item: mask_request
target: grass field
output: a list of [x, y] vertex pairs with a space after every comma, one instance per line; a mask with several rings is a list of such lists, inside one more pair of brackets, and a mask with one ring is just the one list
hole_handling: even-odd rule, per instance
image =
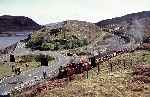
[[[0, 64], [0, 78], [1, 78], [12, 75], [13, 74], [15, 73], [13, 72], [12, 71], [11, 65], [10, 67], [9, 65], [5, 63], [6, 64]], [[27, 62], [21, 65], [17, 63], [16, 62], [16, 67], [20, 67], [22, 72], [23, 71], [24, 71], [36, 68], [40, 66], [40, 63], [38, 62]], [[26, 68], [25, 66], [26, 63], [30, 66]]]
[[[31, 58], [31, 56], [28, 57], [27, 55], [26, 58], [22, 57], [18, 57], [16, 58], [15, 67], [20, 67], [21, 71], [21, 72], [33, 69], [41, 66], [41, 64], [39, 60], [37, 61], [33, 59], [35, 58]], [[10, 65], [8, 65], [12, 63], [7, 62], [6, 64], [6, 61], [3, 65], [3, 63], [0, 63], [0, 79], [4, 77], [9, 76], [13, 74], [15, 73], [11, 71], [13, 70], [12, 69]], [[54, 60], [54, 59], [50, 57], [49, 59], [49, 63]], [[23, 60], [23, 62], [18, 62], [19, 59]], [[27, 68], [25, 64], [28, 64], [28, 66]]]
[[5, 76], [7, 76], [11, 74], [12, 74], [11, 69], [9, 66], [1, 63], [0, 66], [0, 79]]

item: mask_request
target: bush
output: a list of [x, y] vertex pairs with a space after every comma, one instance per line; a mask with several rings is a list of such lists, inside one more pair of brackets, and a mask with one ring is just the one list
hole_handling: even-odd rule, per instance
[[37, 40], [32, 41], [34, 40], [30, 40], [26, 43], [26, 47], [30, 48], [34, 48], [33, 49], [37, 47], [40, 47], [42, 45], [43, 41], [42, 37], [41, 39]]
[[[46, 57], [45, 56], [45, 55], [39, 54], [41, 55], [36, 55], [34, 58], [36, 62], [40, 62], [41, 60], [41, 58]], [[47, 58], [48, 57], [48, 61], [50, 61], [54, 60], [54, 58], [50, 56], [47, 56], [46, 55]]]
[[26, 47], [31, 48], [33, 44], [31, 40], [30, 40], [26, 43]]
[[59, 42], [55, 42], [54, 49], [54, 50], [58, 50], [60, 45], [60, 43]]
[[21, 59], [23, 63], [30, 62], [32, 62], [34, 59], [33, 55], [25, 55], [21, 56]]
[[[27, 55], [21, 56], [22, 61], [23, 63], [35, 61], [38, 62], [40, 62], [42, 57], [46, 56], [45, 55], [39, 54], [41, 55]], [[54, 60], [54, 58], [50, 56], [47, 56], [48, 57], [48, 61], [50, 61]]]
[[55, 44], [51, 43], [44, 43], [41, 45], [41, 49], [44, 50], [54, 50], [55, 46]]
[[33, 49], [44, 50], [52, 50], [67, 49], [72, 49], [80, 47], [87, 45], [88, 45], [88, 43], [87, 39], [77, 39], [79, 38], [73, 35], [71, 36], [70, 36], [66, 39], [62, 39], [62, 38], [60, 39], [50, 40], [47, 42], [46, 40], [44, 43], [44, 40], [41, 36], [34, 38], [27, 42], [26, 46]]

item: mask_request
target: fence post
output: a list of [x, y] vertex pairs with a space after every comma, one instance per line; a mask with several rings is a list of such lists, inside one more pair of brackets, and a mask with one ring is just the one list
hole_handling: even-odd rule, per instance
[[99, 64], [100, 66], [99, 62], [97, 65], [98, 73], [100, 72], [100, 68]]
[[132, 68], [132, 58], [131, 60], [131, 64], [130, 62]]
[[109, 65], [110, 63], [110, 69], [112, 73], [113, 65], [110, 61]]
[[87, 80], [88, 78], [88, 69], [87, 71]]
[[119, 62], [116, 63], [120, 65], [121, 63], [120, 64], [120, 59], [116, 60]]
[[96, 60], [95, 56], [91, 58], [91, 61], [92, 67], [96, 67]]
[[123, 61], [124, 71], [126, 68], [125, 59], [123, 59]]

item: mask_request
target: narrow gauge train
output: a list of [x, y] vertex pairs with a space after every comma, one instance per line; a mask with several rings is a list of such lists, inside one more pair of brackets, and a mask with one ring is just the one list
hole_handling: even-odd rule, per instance
[[101, 52], [96, 56], [90, 57], [88, 62], [83, 60], [84, 61], [82, 61], [78, 63], [74, 63], [68, 64], [64, 67], [61, 66], [59, 69], [59, 74], [57, 78], [62, 78], [72, 76], [74, 74], [80, 74], [84, 72], [85, 71], [87, 71], [94, 67], [96, 67], [98, 62], [103, 62], [108, 60], [111, 59], [111, 58], [121, 54], [129, 52], [133, 52], [136, 48], [132, 48], [124, 47], [125, 48], [113, 49], [108, 51], [102, 52]]

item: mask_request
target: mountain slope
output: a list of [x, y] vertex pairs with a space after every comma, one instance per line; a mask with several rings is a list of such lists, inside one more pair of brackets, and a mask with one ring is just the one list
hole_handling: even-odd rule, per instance
[[101, 26], [103, 26], [111, 24], [119, 24], [125, 22], [130, 23], [131, 25], [132, 21], [141, 19], [146, 18], [150, 18], [150, 11], [144, 11], [142, 12], [129, 14], [121, 17], [111, 18], [113, 19], [108, 19], [101, 21], [97, 23], [96, 24], [96, 25]]
[[144, 37], [150, 37], [150, 11], [144, 11], [142, 12], [129, 14], [121, 17], [118, 17], [114, 18], [101, 21], [97, 23], [96, 24], [96, 25], [101, 27], [102, 29], [107, 31], [110, 32], [117, 34], [119, 34], [125, 32], [134, 32], [132, 31], [136, 32], [134, 34], [137, 32], [140, 32], [141, 35], [142, 33]]

